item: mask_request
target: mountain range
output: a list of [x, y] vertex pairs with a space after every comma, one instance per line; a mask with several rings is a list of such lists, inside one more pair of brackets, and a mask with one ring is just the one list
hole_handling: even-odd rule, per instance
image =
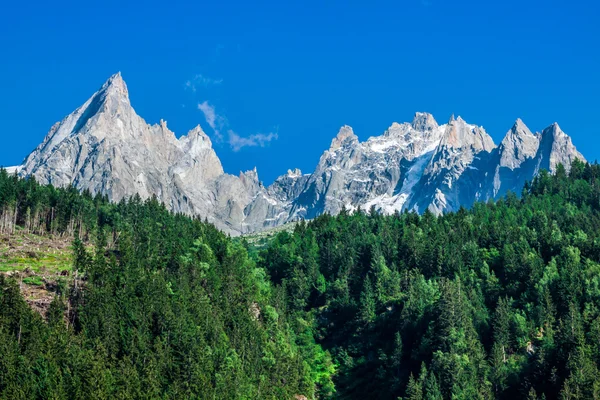
[[52, 127], [42, 143], [19, 166], [8, 169], [22, 176], [33, 176], [40, 182], [60, 186], [73, 185], [79, 189], [107, 195], [113, 202], [137, 194], [144, 198], [155, 196], [171, 210], [205, 218], [232, 235], [258, 231], [301, 219], [310, 219], [324, 213], [338, 214], [344, 207], [349, 210], [374, 208], [384, 213], [407, 210], [421, 212], [428, 209], [437, 214], [472, 205], [475, 201], [499, 198], [509, 191], [520, 193], [525, 182], [532, 179], [542, 168], [554, 173], [559, 163], [568, 169], [574, 159], [585, 160], [556, 122], [539, 133], [532, 133], [519, 118], [498, 146], [482, 127], [470, 124], [461, 118], [452, 116], [446, 124], [439, 125], [430, 113], [416, 113], [411, 123], [393, 123], [382, 135], [360, 142], [350, 126], [343, 126], [321, 157], [314, 172], [305, 175], [299, 169], [291, 169], [268, 186], [261, 184], [256, 169], [235, 175], [226, 174], [208, 136], [199, 125], [180, 138], [169, 130], [165, 121], [152, 125], [136, 114], [130, 102], [127, 87], [119, 72], [109, 78], [84, 104]]

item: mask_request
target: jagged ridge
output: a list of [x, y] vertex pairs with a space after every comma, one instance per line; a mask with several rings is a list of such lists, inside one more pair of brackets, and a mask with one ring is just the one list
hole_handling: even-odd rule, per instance
[[178, 140], [164, 121], [151, 126], [136, 114], [130, 103], [127, 86], [118, 72], [78, 109], [52, 127], [43, 142], [25, 159], [24, 164], [11, 170], [25, 176], [34, 176], [41, 182], [63, 186], [72, 184], [82, 190], [105, 194], [115, 201], [138, 193], [143, 199], [155, 195], [172, 210], [205, 217], [222, 229], [233, 234], [257, 231], [303, 218], [312, 218], [323, 213], [337, 214], [340, 210], [373, 207], [382, 212], [390, 213], [407, 209], [421, 212], [427, 209], [439, 213], [470, 205], [475, 201], [496, 198], [510, 190], [519, 192], [524, 183], [544, 168], [553, 172], [560, 162], [568, 168], [575, 158], [585, 160], [556, 123], [534, 135], [519, 118], [497, 148], [483, 127], [469, 124], [460, 117], [452, 117], [447, 124], [439, 125], [430, 113], [416, 113], [412, 123], [394, 123], [382, 134], [361, 142], [348, 125], [342, 127], [312, 174], [304, 174], [299, 170], [290, 170], [268, 187], [262, 186], [256, 169], [234, 176], [225, 173], [208, 137], [199, 125]]

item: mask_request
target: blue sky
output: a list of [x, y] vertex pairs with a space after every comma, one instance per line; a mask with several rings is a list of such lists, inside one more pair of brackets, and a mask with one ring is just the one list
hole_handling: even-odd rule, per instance
[[[498, 143], [518, 116], [535, 132], [557, 120], [587, 159], [600, 158], [597, 117], [600, 109], [600, 6], [592, 1], [469, 1], [409, 0], [356, 2], [342, 1], [173, 1], [163, 2], [62, 2], [13, 2], [4, 5], [0, 18], [0, 118], [2, 122], [0, 165], [16, 165], [41, 141], [51, 126], [80, 105], [112, 74], [120, 70], [129, 88], [131, 101], [138, 114], [153, 124], [164, 118], [179, 136], [199, 123], [216, 140], [218, 135], [210, 126], [210, 121], [224, 138], [214, 146], [227, 172], [234, 173], [257, 166], [260, 178], [268, 183], [291, 167], [311, 172], [341, 125], [350, 124], [361, 139], [380, 134], [393, 122], [410, 121], [415, 111], [429, 111], [442, 123], [453, 113], [484, 127]], [[199, 105], [207, 112], [214, 110], [214, 120], [207, 121]]]

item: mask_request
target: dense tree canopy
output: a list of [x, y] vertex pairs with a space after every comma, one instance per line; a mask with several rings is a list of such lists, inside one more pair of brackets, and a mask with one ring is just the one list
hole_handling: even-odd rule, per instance
[[21, 180], [0, 171], [0, 229], [6, 234], [20, 228], [38, 234], [74, 236], [75, 268], [80, 276], [58, 294], [45, 320], [27, 307], [14, 280], [0, 277], [0, 398], [260, 398], [291, 399], [299, 395], [315, 398], [364, 399], [584, 399], [600, 397], [600, 166], [575, 162], [568, 173], [561, 165], [554, 176], [543, 171], [519, 194], [443, 215], [406, 213], [384, 216], [373, 210], [322, 216], [277, 235], [259, 251], [243, 239], [229, 239], [206, 222], [170, 213], [155, 200], [133, 199], [112, 205], [100, 196], [37, 185], [33, 179]]
[[181, 215], [173, 215], [155, 200], [142, 201], [138, 198], [111, 205], [103, 197], [79, 193], [73, 188], [60, 189], [39, 185], [32, 179], [19, 179], [0, 169], [0, 227], [6, 235], [20, 229], [41, 234], [74, 236], [75, 280], [55, 297], [45, 320], [29, 308], [19, 292], [19, 284], [12, 279], [0, 275], [0, 399], [97, 399], [186, 398], [215, 399], [292, 398], [296, 395], [314, 396], [315, 392], [327, 388], [330, 373], [315, 370], [305, 357], [319, 357], [322, 364], [331, 364], [329, 357], [304, 329], [291, 329], [297, 322], [288, 320], [282, 291], [271, 285], [265, 272], [249, 259], [245, 248], [224, 235], [209, 224]]
[[554, 177], [544, 171], [525, 187], [520, 198], [513, 194], [496, 202], [476, 203], [471, 210], [464, 209], [438, 217], [428, 212], [421, 216], [411, 213], [382, 216], [373, 210], [319, 217], [309, 223], [298, 225], [293, 234], [282, 233], [259, 255], [259, 265], [268, 271], [274, 283], [286, 289], [289, 312], [310, 316], [317, 341], [333, 355], [338, 371], [335, 380], [337, 398], [420, 399], [513, 399], [517, 398], [583, 399], [600, 397], [600, 180], [600, 166], [575, 162], [568, 175], [561, 165]]

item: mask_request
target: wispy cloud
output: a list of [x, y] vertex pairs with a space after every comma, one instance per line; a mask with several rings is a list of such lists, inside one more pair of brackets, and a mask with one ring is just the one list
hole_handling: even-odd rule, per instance
[[[235, 153], [246, 147], [264, 147], [272, 141], [278, 139], [278, 132], [273, 132], [266, 134], [262, 133], [258, 133], [247, 136], [242, 136], [230, 129], [228, 129], [228, 143], [230, 147]], [[226, 117], [217, 113], [215, 107], [207, 101], [198, 104], [197, 107], [203, 114], [206, 121], [213, 131], [216, 142], [220, 143], [224, 141], [224, 135], [221, 133], [224, 129], [229, 127], [229, 123]]]
[[278, 139], [278, 133], [272, 133], [264, 134], [260, 133], [251, 135], [246, 137], [241, 136], [231, 130], [228, 131], [229, 137], [229, 144], [234, 152], [240, 151], [243, 147], [254, 147], [258, 146], [263, 147], [273, 140]]
[[223, 135], [221, 133], [221, 129], [227, 125], [227, 121], [226, 118], [216, 113], [215, 107], [206, 101], [198, 104], [198, 108], [204, 115], [206, 121], [213, 130], [214, 131], [216, 140], [220, 143], [223, 139]]
[[211, 127], [211, 128], [215, 129], [216, 123], [215, 125], [216, 119], [216, 114], [214, 106], [210, 105], [207, 100], [202, 103], [198, 103], [198, 109], [203, 112], [204, 115], [207, 122]]
[[186, 90], [191, 90], [196, 93], [198, 87], [207, 87], [213, 85], [220, 85], [223, 81], [223, 79], [215, 79], [205, 76], [201, 74], [196, 74], [193, 78], [185, 82], [184, 86]]

